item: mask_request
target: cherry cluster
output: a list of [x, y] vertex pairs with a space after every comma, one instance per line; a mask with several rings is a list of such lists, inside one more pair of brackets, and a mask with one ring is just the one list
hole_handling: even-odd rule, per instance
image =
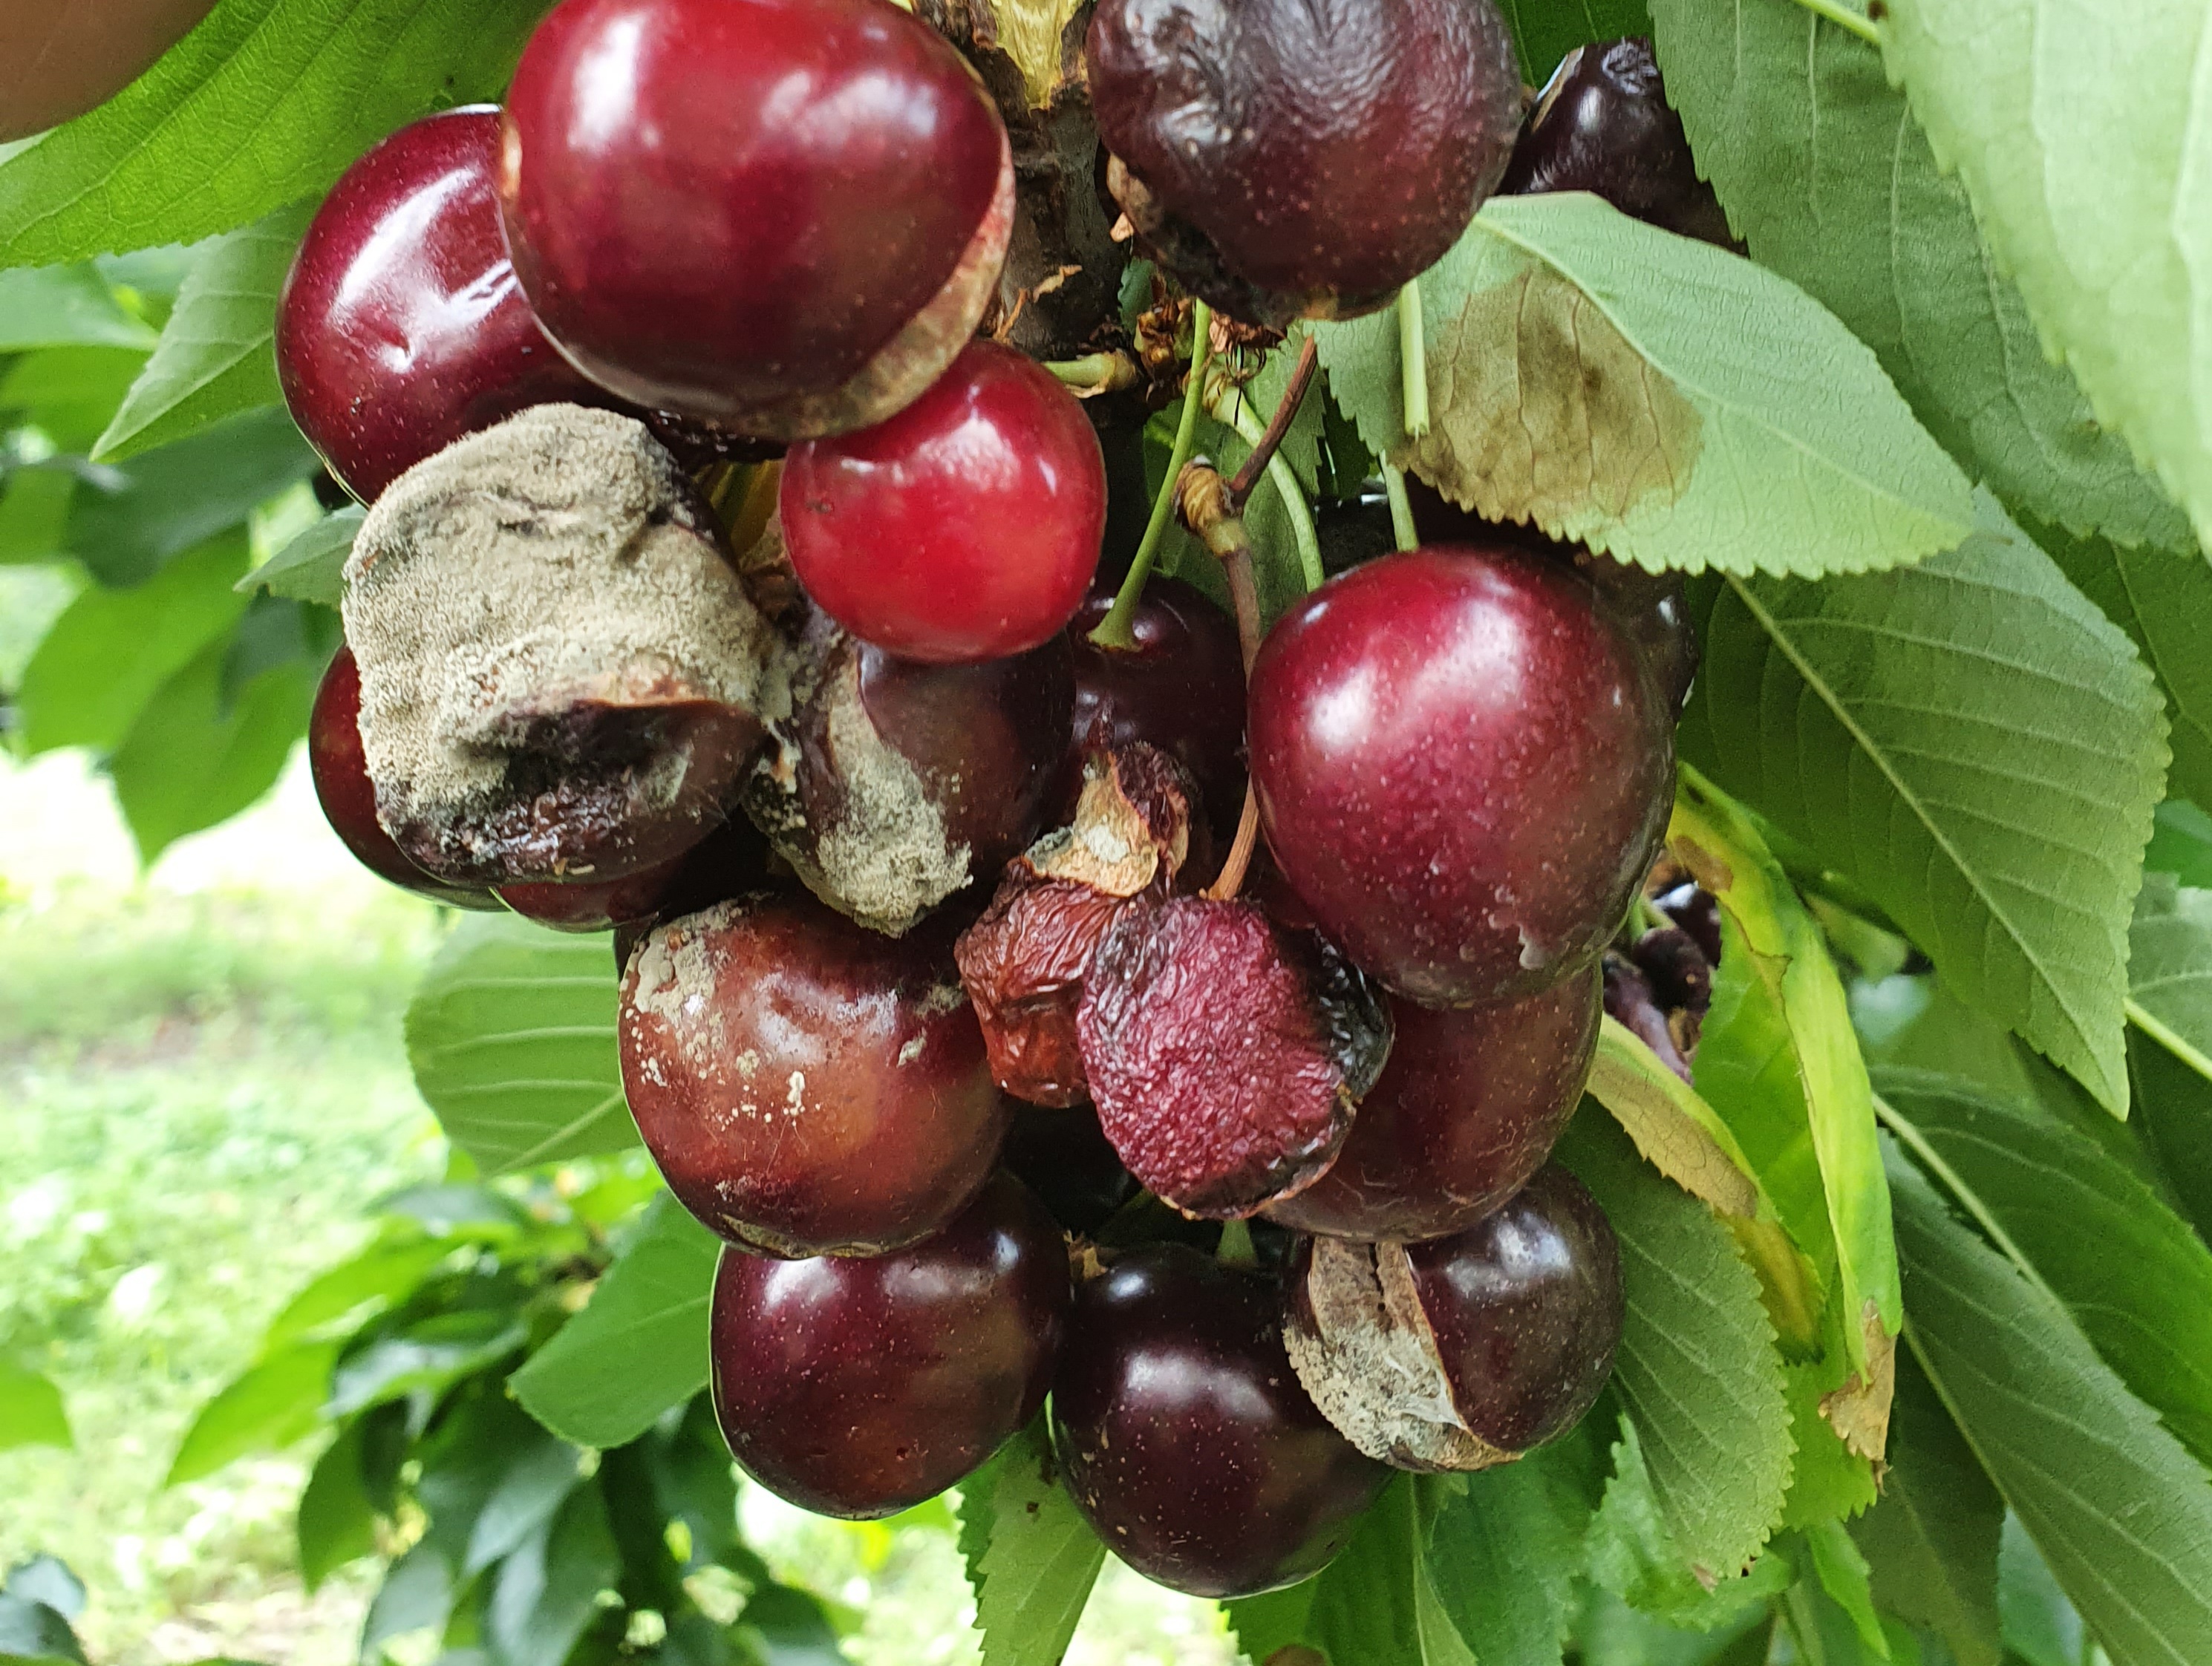
[[[299, 425], [368, 512], [347, 565], [346, 639], [315, 703], [310, 753], [325, 812], [369, 867], [441, 901], [617, 935], [623, 1080], [636, 1124], [676, 1199], [726, 1241], [712, 1300], [713, 1399], [738, 1462], [773, 1492], [825, 1514], [884, 1516], [959, 1482], [1049, 1402], [1060, 1478], [1104, 1541], [1142, 1572], [1204, 1595], [1265, 1590], [1316, 1572], [1395, 1467], [1459, 1470], [1509, 1460], [1576, 1422], [1605, 1383], [1623, 1318], [1618, 1251], [1601, 1208], [1549, 1154], [1590, 1069], [1609, 942], [1658, 854], [1694, 642], [1669, 585], [1422, 501], [1423, 546], [1353, 566], [1261, 632], [1171, 578], [1097, 587], [1109, 479], [1092, 420], [1055, 374], [995, 338], [1029, 298], [1004, 277], [1029, 209], [1003, 111], [945, 36], [884, 0], [562, 0], [530, 40], [504, 106], [441, 113], [390, 137], [342, 178], [309, 228], [279, 307], [278, 367]], [[1639, 42], [1576, 57], [1529, 111], [1492, 1], [1102, 0], [1088, 27], [1101, 189], [1170, 283], [1255, 327], [1374, 309], [1439, 257], [1511, 167], [1525, 189], [1618, 188], [1625, 208], [1690, 225], [1698, 189]]]

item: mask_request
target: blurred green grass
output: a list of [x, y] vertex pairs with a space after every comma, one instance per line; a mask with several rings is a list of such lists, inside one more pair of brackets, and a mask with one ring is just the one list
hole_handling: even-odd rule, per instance
[[[360, 1241], [378, 1195], [442, 1171], [443, 1146], [407, 1075], [399, 1024], [415, 980], [447, 924], [438, 911], [358, 871], [322, 825], [301, 770], [240, 821], [181, 843], [141, 877], [104, 787], [82, 760], [56, 756], [24, 767], [0, 756], [0, 1350], [47, 1371], [66, 1394], [76, 1447], [0, 1453], [0, 1566], [42, 1549], [69, 1560], [91, 1588], [82, 1634], [98, 1666], [159, 1666], [221, 1654], [289, 1666], [349, 1663], [375, 1566], [363, 1563], [307, 1598], [293, 1571], [292, 1514], [312, 1450], [240, 1463], [173, 1492], [160, 1486], [178, 1439], [200, 1404], [245, 1364], [266, 1321], [308, 1277]], [[857, 1666], [966, 1666], [976, 1659], [968, 1591], [946, 1516], [892, 1528], [806, 1517], [755, 1489], [744, 1495], [748, 1533], [781, 1572], [848, 1605], [865, 1623], [847, 1646]], [[1111, 1565], [1069, 1658], [1073, 1666], [1226, 1666], [1237, 1657], [1214, 1605], [1172, 1596]]]

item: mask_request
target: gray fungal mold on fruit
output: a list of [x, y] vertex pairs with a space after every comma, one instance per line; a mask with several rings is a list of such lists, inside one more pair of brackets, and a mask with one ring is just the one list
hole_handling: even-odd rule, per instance
[[724, 802], [787, 701], [781, 643], [744, 592], [711, 512], [671, 458], [641, 423], [613, 412], [553, 404], [531, 409], [420, 462], [388, 487], [362, 525], [346, 568], [345, 634], [361, 666], [361, 734], [380, 818], [408, 857], [445, 880], [477, 884], [617, 879], [671, 860], [721, 824]]

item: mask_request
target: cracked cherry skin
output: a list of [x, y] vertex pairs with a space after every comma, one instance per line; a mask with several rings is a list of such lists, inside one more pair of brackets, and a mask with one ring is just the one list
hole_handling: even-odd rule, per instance
[[1425, 1007], [1403, 1000], [1392, 1001], [1395, 1036], [1383, 1073], [1360, 1103], [1345, 1146], [1318, 1183], [1265, 1211], [1268, 1219], [1301, 1231], [1361, 1240], [1410, 1242], [1448, 1236], [1471, 1227], [1510, 1198], [1540, 1168], [1579, 1100], [1594, 1058], [1601, 1008], [1600, 974], [1593, 968], [1511, 1005], [1459, 1008]]
[[1438, 546], [1387, 556], [1333, 579], [1282, 617], [1261, 647], [1250, 684], [1251, 776], [1270, 845], [1286, 883], [1356, 963], [1398, 993], [1432, 1005], [1498, 1001], [1528, 995], [1589, 964], [1621, 919], [1663, 836], [1674, 781], [1672, 714], [1636, 648], [1585, 578], [1554, 562], [1505, 547]]
[[487, 428], [530, 405], [557, 402], [604, 404], [607, 398], [562, 357], [541, 331], [517, 283], [501, 230], [495, 184], [500, 151], [500, 114], [489, 106], [442, 112], [400, 129], [354, 162], [327, 196], [306, 233], [278, 302], [275, 343], [280, 380], [289, 409], [305, 435], [355, 497], [372, 502], [398, 474], [465, 435]]
[[459, 909], [498, 912], [501, 901], [488, 889], [447, 884], [420, 868], [404, 854], [377, 818], [374, 794], [359, 732], [360, 680], [357, 664], [350, 649], [341, 646], [323, 676], [311, 709], [307, 735], [308, 761], [319, 801], [331, 828], [357, 860], [390, 883]]
[[1156, 1243], [1132, 1252], [1079, 1289], [1053, 1389], [1051, 1435], [1066, 1488], [1102, 1541], [1140, 1574], [1182, 1592], [1212, 1597], [1249, 1596], [1291, 1584], [1320, 1571], [1340, 1552], [1392, 1472], [1361, 1455], [1324, 1419], [1301, 1387], [1282, 1343], [1271, 1282], [1227, 1269], [1188, 1246]]
[[1106, 516], [1106, 480], [1100, 442], [1078, 402], [1054, 376], [1022, 353], [977, 340], [915, 401], [877, 426], [794, 447], [781, 476], [780, 522], [793, 569], [811, 598], [851, 634], [895, 655], [930, 663], [975, 663], [1037, 648], [1064, 627], [1083, 600], [1098, 560]]
[[587, 375], [624, 398], [762, 439], [799, 440], [878, 423], [921, 392], [965, 344], [994, 289], [1013, 210], [1011, 147], [995, 105], [952, 46], [923, 23], [881, 0], [565, 0], [543, 20], [524, 51], [507, 100], [500, 199], [521, 286], [546, 331]]
[[922, 1502], [963, 1479], [1032, 1419], [1045, 1398], [1072, 1299], [1066, 1246], [1057, 1226], [1027, 1188], [1003, 1171], [944, 1230], [905, 1250], [879, 1257], [776, 1261], [726, 1248], [716, 1272], [710, 1312], [709, 1353], [714, 1411], [733, 1456], [752, 1478], [784, 1499], [817, 1513], [848, 1518], [880, 1517]]
[[740, 1246], [775, 1256], [878, 1255], [908, 1245], [939, 1229], [966, 1204], [993, 1168], [1008, 1111], [991, 1077], [980, 1027], [957, 979], [945, 933], [925, 928], [894, 940], [853, 923], [807, 896], [754, 894], [658, 927], [631, 954], [622, 982], [618, 1026], [624, 1093], [644, 1142], [679, 1201], [712, 1230]]

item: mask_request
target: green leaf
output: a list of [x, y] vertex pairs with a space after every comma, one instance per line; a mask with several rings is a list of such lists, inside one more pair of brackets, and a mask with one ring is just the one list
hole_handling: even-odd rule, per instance
[[545, 1522], [501, 1564], [486, 1614], [486, 1628], [497, 1656], [507, 1666], [547, 1666], [563, 1661], [596, 1614], [598, 1592], [617, 1583], [621, 1563], [601, 1495], [595, 1487], [574, 1490], [557, 1515]]
[[276, 785], [296, 740], [304, 735], [320, 668], [297, 662], [276, 665], [256, 676], [231, 698], [225, 694], [225, 667], [231, 644], [215, 642], [153, 695], [107, 763], [118, 798], [143, 863], [149, 864], [176, 839], [223, 822], [259, 800]]
[[1730, 1123], [1793, 1239], [1833, 1281], [1845, 1356], [1869, 1403], [1854, 1417], [1851, 1437], [1867, 1458], [1881, 1457], [1887, 1387], [1869, 1367], [1869, 1349], [1885, 1353], [1902, 1319], [1895, 1254], [1869, 1082], [1841, 981], [1819, 928], [1759, 832], [1741, 809], [1685, 767], [1668, 833], [1669, 848], [1719, 901], [1725, 943], [1694, 1069], [1698, 1089]]
[[71, 1446], [72, 1438], [61, 1393], [46, 1377], [0, 1357], [0, 1451], [31, 1445]]
[[52, 459], [43, 468], [64, 468], [74, 475], [86, 475], [81, 458], [119, 406], [146, 360], [145, 350], [102, 347], [64, 347], [27, 354], [15, 362], [0, 381], [0, 408], [37, 427], [64, 455]]
[[2124, 439], [2096, 422], [2073, 375], [2045, 357], [2025, 305], [1984, 242], [1963, 185], [1942, 171], [1872, 45], [1788, 0], [1746, 0], [1723, 8], [1686, 0], [1654, 0], [1655, 37], [1668, 88], [1698, 159], [1753, 258], [1801, 286], [1867, 343], [1932, 436], [2014, 510], [2080, 531], [2101, 530], [2123, 543], [2194, 552], [2187, 520], [2138, 468]]
[[197, 254], [155, 349], [120, 409], [91, 450], [94, 460], [117, 460], [185, 437], [233, 413], [282, 401], [273, 350], [276, 303], [313, 205], [295, 204], [210, 242]]
[[2173, 874], [2181, 884], [2201, 889], [2212, 889], [2212, 819], [2194, 803], [2171, 797], [2155, 812], [2154, 836], [2145, 857], [2146, 866]]
[[321, 191], [372, 142], [434, 107], [499, 95], [520, 46], [544, 9], [541, 0], [223, 0], [205, 21], [118, 94], [0, 164], [0, 266], [48, 263], [201, 237], [239, 226]]
[[2130, 646], [1984, 497], [1984, 527], [1962, 547], [1907, 571], [1820, 583], [1724, 578], [1696, 587], [1705, 660], [1678, 738], [1685, 757], [1855, 882], [1930, 957], [1953, 991], [2021, 1034], [2117, 1112], [2128, 1104], [2123, 1055], [2125, 932], [2166, 756], [2156, 693]]
[[382, 1336], [343, 1359], [331, 1375], [327, 1409], [331, 1415], [343, 1417], [425, 1389], [441, 1389], [504, 1359], [527, 1342], [527, 1327], [519, 1316], [492, 1310], [467, 1310], [436, 1314], [413, 1325], [403, 1333]]
[[63, 346], [95, 346], [146, 350], [155, 344], [156, 332], [123, 306], [100, 273], [88, 264], [0, 271], [0, 353]]
[[605, 1448], [624, 1444], [704, 1387], [708, 1377], [708, 1313], [720, 1242], [665, 1193], [654, 1198], [634, 1234], [595, 1287], [589, 1302], [510, 1379], [511, 1390], [531, 1414], [556, 1432], [580, 1445]]
[[330, 1388], [338, 1347], [335, 1342], [297, 1343], [269, 1352], [203, 1407], [185, 1435], [163, 1484], [170, 1487], [205, 1475], [251, 1452], [283, 1450], [315, 1428]]
[[602, 1154], [629, 1148], [637, 1140], [623, 1094], [616, 1037], [617, 976], [604, 938], [562, 935], [510, 917], [479, 915], [463, 921], [447, 940], [417, 990], [405, 1018], [408, 1049], [417, 1086], [445, 1128], [489, 1176], [572, 1157]]
[[1746, 259], [1626, 217], [1592, 196], [1566, 193], [1491, 199], [1453, 251], [1421, 278], [1433, 427], [1419, 442], [1403, 438], [1395, 314], [1315, 327], [1333, 387], [1370, 446], [1490, 520], [1522, 522], [1650, 569], [1820, 575], [1893, 567], [1956, 545], [1974, 526], [1969, 483], [1917, 423], [1868, 349], [1801, 290]]
[[280, 406], [240, 413], [102, 473], [119, 483], [113, 489], [82, 485], [69, 531], [69, 547], [106, 585], [142, 585], [180, 552], [219, 532], [244, 525], [255, 508], [319, 471], [322, 465]]
[[295, 1522], [301, 1578], [310, 1594], [331, 1573], [351, 1562], [376, 1552], [375, 1510], [367, 1490], [362, 1473], [364, 1422], [358, 1419], [346, 1425], [316, 1462], [300, 1499]]
[[550, 1437], [530, 1444], [509, 1463], [472, 1523], [461, 1572], [471, 1576], [509, 1555], [550, 1521], [580, 1481], [580, 1452], [573, 1445]]
[[265, 590], [270, 594], [336, 608], [343, 598], [343, 568], [367, 511], [356, 506], [343, 508], [313, 523], [267, 561], [248, 572], [237, 584], [241, 591]]
[[313, 1335], [316, 1332], [357, 1313], [372, 1302], [380, 1310], [408, 1297], [454, 1248], [453, 1244], [410, 1237], [381, 1239], [359, 1255], [318, 1275], [281, 1310], [265, 1335], [264, 1347], [274, 1347]]
[[2131, 1011], [2136, 1023], [2178, 1059], [2200, 1074], [2212, 1080], [2212, 891], [2178, 885], [2170, 874], [2147, 873], [2130, 929], [2130, 976]]
[[2029, 1101], [2001, 1101], [1971, 1085], [1923, 1073], [1883, 1073], [1884, 1119], [1921, 1163], [1933, 1171], [1991, 1237], [2065, 1306], [2104, 1359], [2200, 1460], [2212, 1460], [2212, 1250], [2142, 1182], [2090, 1140]]
[[1525, 81], [1541, 88], [1565, 53], [1582, 45], [1650, 33], [1651, 24], [1644, 0], [1500, 0], [1500, 9], [1510, 27]]
[[2046, 537], [2044, 546], [2071, 581], [2133, 640], [2166, 696], [2173, 757], [2168, 790], [2194, 797], [2212, 797], [2212, 659], [2203, 650], [2212, 635], [2212, 564], [2192, 547], [2182, 554], [2155, 549], [2130, 550], [2102, 538]]
[[1705, 1207], [1640, 1162], [1625, 1136], [1607, 1121], [1582, 1116], [1571, 1124], [1558, 1153], [1603, 1206], [1619, 1238], [1627, 1311], [1613, 1383], [1643, 1444], [1657, 1508], [1687, 1563], [1711, 1579], [1724, 1578], [1749, 1565], [1780, 1516], [1792, 1463], [1782, 1366], [1757, 1283], [1726, 1227]]
[[2048, 346], [2073, 369], [2101, 423], [2125, 438], [2196, 521], [2201, 542], [2212, 542], [2212, 445], [2199, 422], [2199, 386], [2212, 366], [2200, 344], [2211, 298], [2200, 286], [2212, 252], [2197, 143], [2204, 116], [2197, 70], [2204, 19], [2185, 3], [2079, 10], [2037, 0], [1891, 0], [1882, 32], [1887, 71], [1904, 84], [1939, 161], [1962, 178], [1998, 267], [2012, 275]]
[[981, 1634], [984, 1666], [1054, 1666], [1065, 1654], [1105, 1557], [1105, 1549], [1059, 1484], [1045, 1422], [1042, 1415], [960, 1486], [958, 1543], [976, 1600], [975, 1628]]
[[1909, 1350], [1899, 1362], [1891, 1427], [1890, 1462], [1881, 1497], [1852, 1529], [1869, 1565], [1875, 1596], [1885, 1610], [1939, 1636], [1961, 1666], [1996, 1666], [2002, 1651], [1997, 1610], [1997, 1554], [2004, 1505]]
[[107, 750], [121, 743], [159, 690], [229, 632], [247, 605], [231, 588], [248, 556], [243, 532], [232, 532], [179, 557], [143, 587], [122, 591], [97, 587], [84, 590], [50, 628], [24, 673], [17, 697], [22, 746], [30, 754], [74, 745]]
[[1832, 1521], [1804, 1531], [1798, 1541], [1822, 1591], [1846, 1614], [1862, 1650], [1869, 1656], [1887, 1660], [1892, 1653], [1874, 1606], [1868, 1563], [1840, 1523]]
[[74, 1663], [76, 1666], [84, 1666], [85, 1656], [65, 1616], [46, 1603], [11, 1595], [0, 1595], [0, 1666], [46, 1666], [46, 1663]]
[[1579, 1605], [1576, 1583], [1600, 1483], [1587, 1431], [1538, 1449], [1515, 1462], [1464, 1476], [1419, 1477], [1415, 1482], [1428, 1523], [1423, 1554], [1425, 1571], [1438, 1604], [1478, 1663], [1506, 1663], [1512, 1666], [1545, 1666], [1558, 1660]]
[[2178, 1202], [2203, 1237], [2212, 1241], [2212, 1084], [2154, 1040], [2138, 1031], [2130, 1037], [2129, 1058], [2137, 1115], [2135, 1120], [2175, 1191]]
[[1714, 1109], [1624, 1025], [1607, 1014], [1601, 1022], [1600, 1043], [1587, 1090], [1620, 1122], [1646, 1160], [1678, 1184], [1723, 1213], [1751, 1219], [1761, 1213], [1762, 1189], [1733, 1131]]
[[[1806, 1530], [1854, 1516], [1873, 1504], [1879, 1494], [1872, 1459], [1849, 1447], [1823, 1411], [1823, 1402], [1838, 1409], [1832, 1396], [1856, 1376], [1845, 1358], [1841, 1310], [1832, 1309], [1826, 1317], [1826, 1344], [1821, 1358], [1784, 1363], [1795, 1454], [1783, 1525]], [[1888, 1396], [1893, 1389], [1894, 1347], [1888, 1355], [1891, 1376], [1881, 1382], [1883, 1444], [1887, 1451]], [[1856, 1412], [1869, 1397], [1856, 1391], [1842, 1403]]]
[[1948, 1212], [1929, 1183], [1904, 1158], [1893, 1157], [1891, 1178], [1909, 1315], [1906, 1336], [1968, 1443], [2118, 1666], [2182, 1665], [2212, 1658], [2212, 1480], [2131, 1393], [2057, 1304]]

